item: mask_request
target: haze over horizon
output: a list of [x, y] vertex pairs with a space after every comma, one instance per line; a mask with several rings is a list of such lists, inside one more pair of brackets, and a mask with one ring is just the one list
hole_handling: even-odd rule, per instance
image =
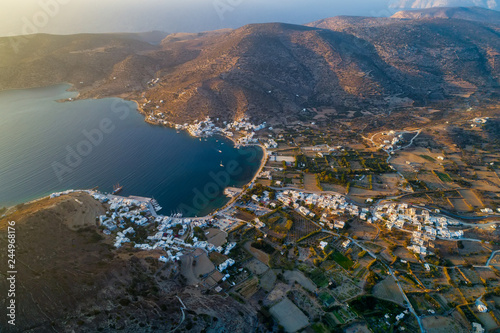
[[278, 0], [271, 2], [260, 0], [149, 0], [145, 1], [127, 0], [27, 0], [19, 2], [8, 0], [3, 3], [4, 10], [0, 11], [0, 36], [10, 36], [37, 33], [66, 34], [84, 33], [161, 31], [170, 32], [195, 32], [238, 27], [251, 23], [278, 22], [302, 24], [329, 17], [341, 15], [368, 16], [390, 16], [398, 10], [393, 8], [394, 0], [353, 0], [346, 4], [336, 0], [312, 0], [307, 2], [296, 0]]

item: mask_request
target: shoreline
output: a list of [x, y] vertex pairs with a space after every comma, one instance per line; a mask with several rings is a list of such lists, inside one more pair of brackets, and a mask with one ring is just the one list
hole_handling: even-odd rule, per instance
[[[52, 194], [67, 191], [82, 192], [86, 192], [92, 189], [68, 189], [63, 191], [56, 191], [38, 198], [16, 204], [6, 207], [5, 213], [0, 216], [2, 218], [7, 216], [15, 212], [18, 205], [27, 205], [35, 203], [45, 199], [50, 199]], [[263, 169], [267, 163], [267, 150], [264, 145], [258, 144], [248, 144], [240, 146], [245, 147], [257, 146], [262, 150], [263, 154], [260, 163], [259, 167], [255, 174], [249, 182], [242, 186], [242, 188], [247, 187], [254, 183]], [[191, 218], [207, 218], [212, 217], [218, 213], [223, 211], [227, 209], [232, 204], [243, 195], [244, 191], [243, 191], [236, 196], [229, 199], [230, 200], [221, 207], [217, 208], [206, 214], [202, 216], [195, 216]], [[224, 190], [231, 186], [228, 186], [221, 190], [223, 195]], [[103, 194], [105, 192], [95, 191]], [[230, 141], [234, 143], [234, 139]], [[224, 136], [220, 137], [228, 138]]]
[[[259, 167], [255, 174], [249, 182], [242, 186], [242, 189], [248, 188], [250, 186], [254, 183], [264, 168], [267, 163], [268, 157], [268, 153], [266, 147], [260, 143], [250, 143], [242, 144], [238, 143], [234, 137], [228, 136], [221, 133], [216, 133], [212, 135], [208, 136], [196, 136], [186, 129], [182, 128], [176, 130], [187, 132], [191, 137], [196, 138], [209, 138], [218, 136], [227, 139], [233, 143], [234, 148], [238, 149], [241, 147], [259, 147], [263, 153]], [[245, 191], [244, 189], [243, 191], [234, 197], [230, 198], [228, 202], [221, 207], [216, 209], [209, 213], [204, 216], [198, 217], [196, 218], [212, 217], [217, 214], [227, 209], [236, 201], [242, 196]], [[144, 121], [149, 124], [157, 126], [173, 128], [178, 125], [170, 122], [167, 123], [173, 126], [169, 126], [162, 124], [156, 122], [148, 121], [147, 117], [144, 113], [143, 108], [139, 104], [137, 100], [132, 101], [137, 104], [137, 111], [144, 116]], [[222, 190], [224, 191], [227, 187]]]
[[[267, 161], [267, 151], [265, 147], [258, 142], [256, 143], [240, 143], [232, 136], [226, 135], [222, 132], [216, 132], [209, 135], [195, 135], [185, 127], [176, 129], [174, 123], [169, 123], [170, 126], [158, 122], [148, 121], [148, 118], [138, 100], [134, 99], [124, 99], [120, 97], [115, 97], [134, 103], [135, 103], [135, 111], [144, 116], [144, 122], [145, 122], [151, 125], [159, 125], [163, 127], [169, 127], [175, 129], [179, 132], [182, 130], [194, 138], [202, 138], [219, 137], [222, 139], [227, 139], [233, 144], [233, 148], [250, 147], [255, 146], [259, 147], [262, 152], [262, 156], [260, 159], [260, 165], [251, 179], [240, 187], [245, 188], [254, 183], [256, 179], [263, 169]], [[25, 201], [5, 206], [6, 210], [3, 215], [7, 216], [17, 211], [16, 206], [33, 204], [42, 200], [50, 198], [52, 194], [60, 192], [60, 190], [52, 193], [47, 193], [39, 197], [32, 198]], [[20, 91], [28, 89], [41, 89], [53, 87], [61, 87], [64, 91], [75, 95], [72, 101], [76, 101], [81, 95], [74, 85], [67, 82], [63, 82], [55, 85], [53, 85], [29, 88], [24, 88], [16, 89]], [[218, 212], [227, 209], [228, 206], [235, 201], [235, 198], [229, 198], [231, 200], [219, 207], [215, 207], [208, 212], [205, 213], [204, 216], [212, 216]], [[54, 100], [55, 102], [62, 103], [70, 101], [70, 100], [66, 98], [64, 99]], [[224, 195], [223, 192], [227, 187], [226, 185], [221, 191], [221, 197], [228, 198], [228, 196]], [[85, 189], [75, 189], [75, 191], [88, 191]], [[240, 131], [236, 131], [233, 133], [241, 133]], [[240, 193], [237, 197], [241, 197]]]
[[244, 190], [237, 195], [231, 198], [230, 199], [224, 206], [216, 210], [209, 215], [213, 215], [212, 216], [224, 211], [227, 209], [243, 195], [245, 191], [245, 187], [247, 188], [252, 185], [253, 185], [256, 180], [264, 168], [267, 163], [268, 159], [267, 149], [263, 145], [257, 144], [249, 144], [244, 146], [257, 146], [261, 148], [263, 152], [263, 157], [262, 155], [261, 163], [258, 170], [252, 179], [252, 180], [242, 187], [243, 189]]

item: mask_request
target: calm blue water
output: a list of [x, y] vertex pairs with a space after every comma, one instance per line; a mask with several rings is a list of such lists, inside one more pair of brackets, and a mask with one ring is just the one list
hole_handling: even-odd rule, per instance
[[164, 209], [160, 212], [166, 215], [181, 209], [188, 216], [203, 215], [225, 204], [228, 200], [222, 193], [225, 185], [240, 186], [248, 182], [258, 169], [263, 152], [258, 148], [235, 149], [231, 141], [220, 138], [200, 139], [190, 137], [187, 133], [146, 124], [133, 103], [114, 98], [60, 103], [55, 101], [75, 97], [75, 93], [66, 91], [68, 84], [42, 88], [0, 92], [0, 207], [20, 203], [57, 191], [69, 189], [85, 189], [97, 186], [104, 192], [111, 192], [114, 184], [119, 183], [125, 187], [120, 194], [125, 196], [132, 195], [154, 197]]

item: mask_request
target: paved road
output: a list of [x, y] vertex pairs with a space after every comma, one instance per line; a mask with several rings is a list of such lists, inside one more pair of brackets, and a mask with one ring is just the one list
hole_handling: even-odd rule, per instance
[[[245, 146], [256, 146], [260, 147], [263, 151], [263, 157], [259, 168], [252, 180], [249, 182], [248, 187], [252, 187], [257, 179], [259, 175], [262, 171], [267, 163], [267, 159], [268, 155], [266, 147], [260, 144], [250, 144]], [[216, 214], [221, 214], [225, 213], [228, 209], [232, 208], [233, 204], [246, 192], [242, 190], [242, 192], [233, 197], [225, 206], [213, 212], [211, 215], [212, 216]]]
[[180, 323], [172, 330], [167, 333], [172, 333], [176, 331], [183, 323], [185, 319], [185, 314], [184, 310], [187, 309], [187, 308], [182, 301], [179, 296], [176, 296], [180, 302], [181, 304], [181, 309], [180, 307], [182, 314], [182, 318]]
[[490, 263], [492, 259], [493, 259], [496, 254], [500, 252], [500, 250], [499, 250], [492, 252], [492, 253], [489, 259], [487, 260], [486, 265], [486, 266], [490, 266]]
[[[383, 261], [379, 262], [386, 267], [397, 284], [401, 293], [403, 296], [407, 304], [407, 306], [410, 311], [416, 318], [420, 328], [421, 333], [425, 333], [426, 331], [423, 326], [421, 319], [416, 312], [399, 282], [397, 278], [390, 267], [386, 265]], [[359, 241], [354, 239], [350, 237], [346, 237], [349, 239], [355, 244], [359, 247], [365, 251], [373, 258], [378, 260], [378, 257], [373, 253], [362, 245]], [[340, 237], [340, 234], [329, 231], [330, 230], [321, 229], [321, 231], [327, 233]], [[306, 217], [305, 218], [317, 226], [321, 228], [319, 224], [313, 221]]]
[[399, 281], [395, 275], [390, 267], [387, 267], [391, 275], [394, 279], [397, 284], [399, 289], [405, 300], [407, 304], [409, 309], [416, 318], [420, 328], [420, 331], [423, 333], [427, 332], [426, 331], [421, 320], [421, 319], [416, 312], [406, 294], [401, 286]]

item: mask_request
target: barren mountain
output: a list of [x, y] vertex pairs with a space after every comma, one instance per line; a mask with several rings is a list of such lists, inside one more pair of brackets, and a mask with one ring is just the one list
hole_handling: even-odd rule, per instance
[[312, 23], [311, 25], [351, 34], [367, 42], [376, 49], [376, 53], [391, 69], [391, 78], [402, 86], [406, 94], [417, 101], [427, 101], [457, 97], [467, 98], [477, 96], [483, 96], [497, 92], [499, 75], [498, 66], [500, 41], [498, 37], [498, 26], [487, 26], [477, 22], [447, 19], [430, 19], [412, 20], [382, 19], [379, 25], [372, 19], [366, 24], [367, 19], [351, 20], [348, 25], [339, 23], [339, 17]]
[[[69, 82], [81, 93], [80, 98], [118, 96], [138, 101], [144, 113], [161, 113], [176, 123], [208, 116], [231, 119], [245, 115], [261, 120], [280, 122], [300, 119], [304, 108], [324, 108], [342, 110], [369, 110], [375, 112], [412, 105], [427, 105], [451, 98], [458, 103], [488, 103], [488, 98], [498, 91], [500, 43], [497, 26], [452, 18], [466, 12], [462, 9], [447, 13], [451, 18], [417, 18], [413, 19], [389, 18], [338, 17], [314, 22], [305, 26], [274, 23], [249, 25], [238, 29], [192, 34], [171, 34], [156, 46], [123, 34], [60, 36], [41, 35], [31, 36], [14, 48], [12, 38], [0, 39], [0, 89], [22, 88]], [[468, 13], [487, 15], [482, 11], [474, 9]]]
[[438, 7], [471, 7], [476, 6], [485, 8], [494, 9], [498, 8], [497, 0], [395, 0], [390, 2], [390, 8], [412, 9], [420, 9]]
[[439, 7], [441, 8], [436, 8], [417, 10], [401, 11], [393, 15], [392, 18], [407, 19], [441, 18], [446, 19], [460, 19], [480, 22], [485, 23], [500, 24], [500, 12], [478, 7]]
[[[324, 105], [353, 108], [362, 105], [364, 101], [375, 104], [384, 105], [384, 96], [402, 93], [401, 89], [390, 80], [386, 73], [389, 69], [377, 56], [372, 46], [349, 34], [305, 27], [280, 24], [264, 24], [247, 26], [214, 38], [201, 52], [197, 58], [177, 67], [170, 73], [162, 77], [161, 84], [145, 93], [148, 100], [165, 100], [165, 109], [171, 117], [181, 114], [199, 117], [207, 115], [222, 117], [228, 114], [232, 116], [240, 116], [247, 113], [260, 118], [285, 118], [299, 113], [302, 108]], [[204, 39], [190, 41], [202, 43]]]

